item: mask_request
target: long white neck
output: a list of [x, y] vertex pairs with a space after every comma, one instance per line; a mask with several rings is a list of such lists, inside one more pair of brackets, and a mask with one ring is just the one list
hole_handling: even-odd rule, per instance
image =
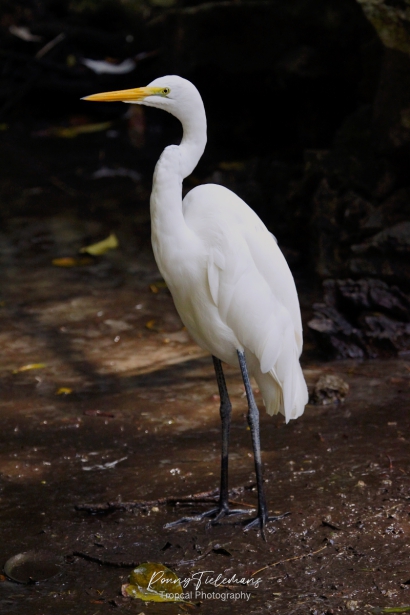
[[185, 222], [182, 207], [182, 180], [192, 173], [203, 153], [206, 143], [206, 117], [202, 101], [199, 96], [199, 105], [197, 100], [192, 109], [185, 110], [183, 117], [175, 112], [175, 116], [181, 121], [183, 128], [183, 137], [180, 146], [168, 146], [163, 152], [155, 168], [150, 204], [151, 212], [152, 242], [156, 261], [163, 276], [167, 279], [166, 270], [167, 261], [173, 258], [173, 254], [190, 240], [192, 234]]
[[181, 175], [183, 179], [190, 175], [197, 165], [204, 151], [207, 140], [207, 128], [205, 110], [201, 99], [199, 104], [197, 102], [193, 113], [179, 118], [182, 124], [183, 130], [183, 137], [179, 149], [181, 158], [180, 167]]

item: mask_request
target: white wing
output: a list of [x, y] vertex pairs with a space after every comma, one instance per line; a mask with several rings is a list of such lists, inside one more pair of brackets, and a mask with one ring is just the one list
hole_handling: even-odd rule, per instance
[[[269, 412], [282, 411], [288, 420], [302, 414], [306, 400], [306, 389], [298, 359], [302, 349], [302, 329], [298, 299], [292, 275], [284, 258], [274, 238], [254, 212], [232, 192], [220, 186], [209, 184], [193, 189], [184, 200], [184, 215], [186, 222], [204, 243], [207, 254], [207, 273], [210, 293], [222, 320], [233, 332], [246, 351], [255, 357], [258, 361], [249, 360], [251, 370], [259, 384]], [[273, 389], [269, 390], [268, 381], [274, 382]], [[302, 391], [298, 384], [301, 376], [303, 382]], [[269, 380], [262, 377], [269, 374]]]

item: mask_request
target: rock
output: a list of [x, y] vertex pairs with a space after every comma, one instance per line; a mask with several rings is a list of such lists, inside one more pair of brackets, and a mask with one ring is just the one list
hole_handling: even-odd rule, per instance
[[360, 245], [352, 245], [351, 249], [354, 252], [360, 254], [367, 252], [372, 249], [381, 253], [410, 253], [410, 221], [405, 221], [388, 228], [378, 233], [365, 243]]
[[[352, 250], [356, 253], [366, 252], [369, 247], [373, 246], [372, 233], [379, 232], [374, 235], [377, 245], [381, 245], [391, 237], [390, 242], [394, 253], [394, 246], [401, 250], [402, 244], [406, 245], [407, 237], [407, 227], [393, 228], [390, 233], [382, 230], [387, 216], [384, 209], [355, 191], [350, 189], [344, 191], [339, 188], [332, 188], [330, 178], [324, 177], [320, 182], [313, 198], [313, 211], [311, 221], [312, 237], [314, 238], [311, 245], [315, 266], [316, 273], [322, 278], [350, 273], [349, 260]], [[385, 233], [379, 238], [380, 233]]]
[[344, 280], [329, 279], [324, 282], [324, 302], [314, 304], [314, 317], [307, 325], [313, 331], [320, 345], [327, 355], [336, 358], [357, 358], [404, 355], [410, 352], [410, 297], [395, 286], [389, 286], [383, 281], [374, 279]]
[[378, 229], [382, 227], [383, 220], [379, 208], [377, 208], [369, 201], [365, 199], [354, 191], [350, 190], [344, 195], [342, 206], [344, 205], [343, 209], [344, 225], [346, 229], [352, 233], [357, 232], [357, 229]]
[[410, 221], [410, 190], [409, 186], [404, 188], [401, 188], [395, 191], [386, 199], [382, 202], [380, 207], [382, 219], [388, 226], [392, 226], [402, 221], [404, 218]]
[[361, 6], [365, 14], [376, 30], [385, 47], [410, 54], [410, 4], [409, 0], [394, 1], [378, 0], [356, 0]]
[[379, 280], [367, 279], [354, 280], [348, 279], [346, 280], [325, 280], [323, 284], [324, 294], [324, 301], [327, 307], [335, 308], [341, 306], [342, 310], [350, 314], [356, 310], [363, 308], [368, 309], [384, 309], [392, 311], [395, 306], [396, 315], [400, 317], [407, 318], [409, 313], [409, 298], [397, 288], [390, 288], [383, 282]]
[[[314, 261], [316, 273], [322, 278], [351, 275], [359, 277], [372, 276], [390, 283], [398, 284], [403, 288], [410, 288], [410, 268], [408, 264], [408, 256], [410, 249], [410, 189], [406, 187], [400, 188], [380, 204], [375, 199], [366, 199], [360, 192], [340, 186], [335, 172], [322, 170], [327, 175], [320, 180], [312, 199], [311, 236], [311, 251]], [[348, 169], [341, 169], [339, 174], [348, 173]]]
[[403, 221], [376, 234], [365, 242], [361, 244], [352, 245], [351, 249], [356, 256], [349, 260], [348, 266], [351, 273], [358, 275], [371, 275], [384, 278], [386, 280], [397, 283], [406, 288], [410, 287], [410, 269], [408, 256], [410, 252], [410, 221]]
[[308, 326], [315, 334], [320, 346], [327, 356], [334, 358], [346, 358], [363, 359], [366, 355], [363, 346], [363, 337], [362, 333], [358, 328], [354, 328], [340, 313], [337, 309], [330, 307], [323, 303], [317, 303], [313, 305], [314, 313], [314, 318], [308, 322]]
[[314, 387], [314, 391], [309, 402], [318, 405], [327, 405], [335, 403], [343, 402], [348, 394], [349, 390], [349, 385], [343, 379], [338, 376], [330, 374], [323, 374], [319, 379]]

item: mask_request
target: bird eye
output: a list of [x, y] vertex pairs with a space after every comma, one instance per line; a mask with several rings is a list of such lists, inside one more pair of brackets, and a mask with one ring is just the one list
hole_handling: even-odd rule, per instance
[[162, 95], [167, 96], [170, 92], [170, 88], [166, 87], [162, 89]]

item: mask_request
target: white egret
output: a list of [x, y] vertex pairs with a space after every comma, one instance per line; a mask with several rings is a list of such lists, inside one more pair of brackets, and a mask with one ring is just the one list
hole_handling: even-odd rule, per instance
[[221, 402], [222, 439], [221, 477], [219, 503], [216, 509], [198, 517], [214, 516], [213, 524], [231, 512], [228, 503], [228, 447], [231, 407], [221, 362], [240, 366], [248, 403], [248, 420], [252, 438], [258, 494], [258, 516], [245, 527], [260, 527], [263, 534], [265, 525], [269, 519], [263, 487], [258, 410], [248, 376], [253, 376], [260, 390], [268, 413], [272, 415], [281, 412], [287, 421], [300, 417], [308, 400], [307, 388], [299, 362], [302, 346], [302, 327], [299, 303], [294, 281], [285, 259], [274, 238], [253, 210], [233, 192], [219, 185], [208, 184], [195, 187], [182, 200], [182, 182], [194, 169], [203, 153], [207, 141], [205, 109], [200, 94], [192, 83], [178, 76], [167, 76], [156, 79], [146, 87], [97, 94], [84, 98], [90, 101], [120, 101], [160, 108], [171, 113], [182, 122], [183, 136], [180, 145], [166, 146], [155, 168], [151, 198], [152, 247], [159, 269], [171, 293], [182, 321], [195, 341], [212, 354]]

